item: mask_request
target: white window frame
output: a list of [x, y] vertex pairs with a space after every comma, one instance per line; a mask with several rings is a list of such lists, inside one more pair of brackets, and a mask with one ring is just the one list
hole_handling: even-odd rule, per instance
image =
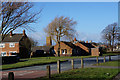
[[[5, 51], [1, 51], [1, 56], [7, 56], [7, 52]], [[6, 53], [6, 55], [2, 55], [2, 53]]]
[[5, 43], [0, 43], [0, 48], [4, 48], [5, 47]]
[[67, 51], [66, 53], [67, 49], [62, 49], [62, 54], [67, 54]]
[[[15, 47], [15, 43], [9, 43], [9, 47], [10, 47]], [[11, 46], [11, 45], [12, 45], [13, 46]]]

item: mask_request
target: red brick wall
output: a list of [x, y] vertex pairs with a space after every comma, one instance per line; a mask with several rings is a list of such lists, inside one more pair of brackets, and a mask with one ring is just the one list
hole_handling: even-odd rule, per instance
[[[9, 51], [17, 51], [18, 54], [19, 52], [19, 43], [15, 43], [15, 47], [9, 47], [9, 43], [5, 43], [5, 47], [4, 48], [0, 48], [0, 54], [1, 56], [1, 52], [6, 52], [7, 54], [8, 57], [9, 55]], [[11, 41], [10, 43], [12, 43]]]
[[[72, 54], [72, 48], [62, 42], [60, 42], [60, 55], [63, 56], [71, 56]], [[67, 54], [65, 55], [63, 55], [61, 50], [63, 49], [67, 49]], [[54, 50], [57, 55], [58, 45], [57, 43], [54, 47]]]
[[89, 53], [89, 48], [88, 48], [82, 44], [78, 42], [74, 44], [74, 45], [78, 46], [84, 50]]
[[100, 55], [99, 52], [99, 48], [92, 48], [91, 51], [91, 56], [99, 56]]

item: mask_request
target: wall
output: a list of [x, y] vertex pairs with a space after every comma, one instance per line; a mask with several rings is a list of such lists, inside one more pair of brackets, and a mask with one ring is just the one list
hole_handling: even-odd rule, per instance
[[91, 48], [91, 56], [100, 56], [99, 48]]
[[[1, 52], [6, 52], [7, 54], [8, 57], [9, 55], [9, 51], [18, 51], [15, 53], [19, 53], [19, 43], [15, 43], [15, 47], [9, 47], [9, 43], [8, 41], [6, 44], [5, 42], [5, 47], [4, 48], [0, 48], [0, 54], [1, 56]], [[10, 42], [10, 43], [14, 43], [15, 42]]]
[[[72, 54], [72, 48], [65, 44], [66, 43], [60, 42], [60, 56], [71, 56]], [[57, 43], [54, 47], [54, 50], [57, 55], [58, 45], [58, 44]], [[61, 50], [63, 49], [67, 49], [67, 54], [65, 55], [63, 55]]]

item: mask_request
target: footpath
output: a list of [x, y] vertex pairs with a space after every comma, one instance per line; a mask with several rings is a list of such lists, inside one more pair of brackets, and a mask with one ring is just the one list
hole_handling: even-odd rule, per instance
[[[46, 76], [47, 72], [46, 71], [36, 70], [25, 70], [23, 71], [1, 71], [2, 73], [2, 80], [8, 80], [8, 74], [9, 72], [13, 72], [15, 77], [14, 76], [15, 80], [28, 80], [32, 79]], [[102, 68], [115, 68], [113, 69], [118, 68], [116, 69], [120, 68], [120, 67], [106, 66], [90, 66], [88, 67], [99, 68], [97, 67]], [[120, 73], [113, 79], [114, 80], [120, 80]], [[55, 70], [50, 72], [52, 73], [50, 74], [55, 74], [58, 72]]]

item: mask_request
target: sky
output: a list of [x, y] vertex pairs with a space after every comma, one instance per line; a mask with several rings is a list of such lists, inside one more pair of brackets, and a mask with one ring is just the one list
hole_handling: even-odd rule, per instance
[[[30, 31], [26, 31], [27, 35], [38, 41], [40, 46], [45, 45], [46, 41], [46, 33], [44, 32], [44, 28], [57, 16], [63, 16], [73, 18], [74, 21], [77, 21], [77, 25], [75, 26], [76, 32], [79, 34], [76, 36], [77, 40], [81, 40], [88, 41], [92, 40], [94, 42], [101, 42], [101, 32], [106, 26], [115, 22], [118, 22], [118, 3], [116, 2], [33, 2], [34, 6], [32, 10], [34, 12], [35, 12], [39, 11], [42, 7], [43, 9], [40, 15], [40, 19], [38, 20], [36, 24], [31, 24], [30, 26], [36, 31], [34, 32]], [[54, 41], [53, 44], [55, 44]]]

